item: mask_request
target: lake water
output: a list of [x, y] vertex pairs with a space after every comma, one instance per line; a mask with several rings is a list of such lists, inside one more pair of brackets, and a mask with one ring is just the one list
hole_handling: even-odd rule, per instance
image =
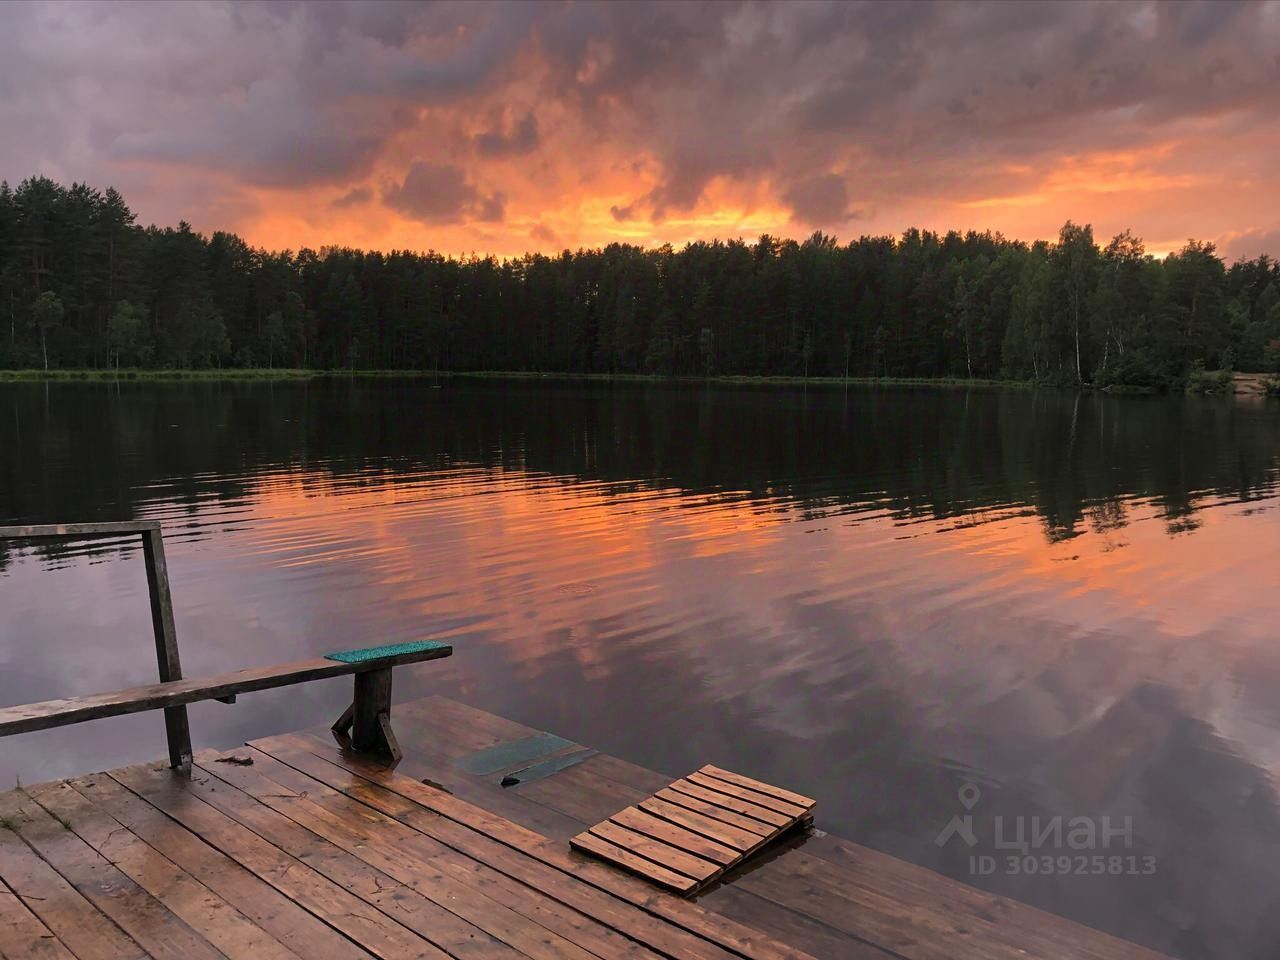
[[[816, 796], [824, 829], [1185, 958], [1272, 958], [1280, 954], [1280, 499], [1280, 406], [1177, 399], [1115, 399], [1046, 392], [697, 386], [418, 380], [290, 383], [0, 385], [0, 523], [156, 519], [164, 523], [184, 668], [189, 676], [295, 659], [331, 650], [428, 636], [453, 638], [454, 658], [397, 672], [397, 699], [438, 692], [670, 773], [713, 761]], [[140, 550], [99, 545], [0, 552], [0, 703], [26, 702], [152, 681], [155, 668]], [[0, 741], [0, 782], [31, 782], [163, 756], [161, 718], [143, 715]], [[190, 708], [197, 749], [328, 722], [346, 705], [350, 681], [330, 681]], [[941, 833], [967, 809], [977, 845]], [[1020, 828], [1038, 862], [1007, 861]]]

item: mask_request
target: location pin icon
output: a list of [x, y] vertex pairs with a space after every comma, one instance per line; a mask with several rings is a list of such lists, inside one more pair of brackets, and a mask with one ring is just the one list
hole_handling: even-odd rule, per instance
[[981, 792], [977, 785], [972, 783], [967, 782], [959, 790], [958, 795], [961, 803], [966, 810], [972, 810], [981, 798]]

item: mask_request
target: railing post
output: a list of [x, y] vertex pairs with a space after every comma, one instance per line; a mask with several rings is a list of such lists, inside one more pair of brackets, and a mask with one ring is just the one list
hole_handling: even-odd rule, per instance
[[[158, 524], [142, 533], [144, 553], [160, 682], [179, 681], [182, 677], [171, 596], [161, 530]], [[164, 712], [170, 762], [173, 768], [189, 771], [191, 767], [192, 750], [186, 706], [165, 708]]]
[[[0, 527], [0, 539], [46, 539], [65, 540], [115, 538], [140, 534], [143, 544], [159, 674], [161, 682], [178, 680], [182, 677], [176, 636], [176, 632], [160, 523], [152, 521], [127, 521], [118, 523], [84, 523], [14, 526]], [[192, 756], [189, 726], [185, 706], [165, 708], [166, 729], [171, 765], [175, 768], [190, 771]]]

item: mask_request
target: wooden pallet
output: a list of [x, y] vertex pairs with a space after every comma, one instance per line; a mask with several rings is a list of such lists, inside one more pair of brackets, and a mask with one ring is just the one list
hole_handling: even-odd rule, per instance
[[709, 764], [571, 838], [570, 845], [681, 894], [690, 895], [735, 867], [782, 834], [794, 828], [812, 824], [815, 800]]

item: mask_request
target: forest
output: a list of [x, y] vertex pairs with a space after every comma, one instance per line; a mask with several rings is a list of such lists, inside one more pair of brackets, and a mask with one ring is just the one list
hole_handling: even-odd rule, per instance
[[270, 368], [614, 374], [1011, 379], [1055, 384], [1169, 389], [1201, 370], [1280, 371], [1280, 262], [1265, 256], [1226, 265], [1211, 243], [1190, 241], [1178, 252], [1157, 259], [1128, 231], [1100, 244], [1089, 227], [1066, 222], [1055, 242], [1026, 243], [991, 233], [907, 230], [899, 237], [865, 236], [844, 244], [820, 232], [801, 242], [768, 236], [649, 249], [625, 245], [499, 260], [402, 251], [370, 252], [338, 247], [275, 252], [255, 249], [232, 233], [199, 234], [188, 225], [142, 227], [118, 191], [33, 177], [0, 192], [0, 369], [197, 369]]

